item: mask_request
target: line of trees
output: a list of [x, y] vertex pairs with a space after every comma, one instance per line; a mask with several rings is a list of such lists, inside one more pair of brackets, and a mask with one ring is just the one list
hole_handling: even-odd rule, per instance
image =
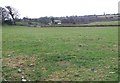
[[32, 24], [30, 23], [35, 22], [42, 24], [45, 24], [46, 25], [50, 23], [55, 24], [55, 20], [56, 20], [62, 23], [63, 24], [83, 24], [92, 22], [107, 21], [111, 21], [118, 20], [119, 14], [108, 14], [98, 15], [94, 15], [78, 16], [74, 16], [58, 17], [47, 17], [33, 18], [29, 18], [25, 17], [22, 19], [18, 19], [19, 15], [18, 11], [13, 7], [9, 6], [4, 6], [6, 7], [0, 7], [0, 19], [2, 23], [2, 24], [7, 23], [7, 24], [11, 24], [15, 25], [17, 21], [18, 22], [28, 22], [28, 24]]
[[62, 24], [86, 24], [92, 22], [108, 21], [117, 21], [118, 19], [118, 14], [108, 14], [104, 15], [93, 15], [79, 16], [73, 16], [59, 17], [47, 17], [33, 18], [29, 18], [25, 17], [22, 19], [20, 20], [23, 20], [27, 22], [29, 21], [30, 22], [36, 22], [44, 24], [48, 24], [51, 23], [49, 22], [54, 23], [54, 20], [60, 20]]

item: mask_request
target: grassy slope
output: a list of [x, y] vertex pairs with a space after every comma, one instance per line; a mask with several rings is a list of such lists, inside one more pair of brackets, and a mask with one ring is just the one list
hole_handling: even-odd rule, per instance
[[118, 25], [118, 21], [108, 21], [104, 22], [97, 22], [89, 23], [89, 25]]
[[[6, 27], [3, 27], [3, 62], [3, 79], [12, 80], [20, 80], [22, 75], [23, 75], [29, 80], [82, 80], [110, 80], [117, 80], [118, 75], [117, 74], [117, 67], [118, 57], [117, 53], [118, 43], [118, 32], [117, 27], [108, 27], [80, 28], [76, 27], [76, 28], [69, 27], [59, 28], [39, 28], [21, 27], [13, 26], [15, 27], [8, 26], [4, 26]], [[17, 70], [20, 68], [22, 71], [22, 73], [18, 73]], [[32, 63], [35, 66], [29, 67], [28, 65]], [[7, 56], [10, 55], [12, 56]]]
[[[72, 26], [70, 27], [74, 26], [78, 27], [77, 26], [79, 27], [80, 26], [89, 26], [87, 27], [91, 26], [100, 25], [105, 25], [103, 26], [107, 25], [105, 26], [110, 25], [108, 26], [113, 25], [119, 25], [118, 21], [103, 21], [99, 22], [93, 22], [86, 24], [68, 24], [54, 25], [51, 26], [55, 26], [62, 26], [60, 27], [67, 26]], [[17, 22], [18, 25], [22, 25], [21, 24], [25, 25], [29, 24], [26, 22]], [[50, 25], [39, 24], [42, 26], [46, 26], [50, 27]], [[38, 24], [40, 23], [35, 22], [32, 22], [32, 24]]]

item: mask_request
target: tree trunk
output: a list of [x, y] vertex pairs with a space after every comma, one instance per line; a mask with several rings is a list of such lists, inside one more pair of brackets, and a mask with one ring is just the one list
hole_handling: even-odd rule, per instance
[[11, 14], [11, 16], [13, 20], [13, 24], [15, 25], [16, 24], [15, 19], [13, 14]]

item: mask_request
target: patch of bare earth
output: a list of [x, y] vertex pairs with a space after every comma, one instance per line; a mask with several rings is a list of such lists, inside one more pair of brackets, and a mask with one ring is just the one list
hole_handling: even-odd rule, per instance
[[35, 63], [36, 59], [34, 57], [26, 56], [19, 55], [17, 56], [5, 58], [3, 58], [3, 65], [4, 65], [11, 68], [17, 68], [24, 67], [28, 64], [25, 63], [28, 61], [32, 63], [33, 65]]

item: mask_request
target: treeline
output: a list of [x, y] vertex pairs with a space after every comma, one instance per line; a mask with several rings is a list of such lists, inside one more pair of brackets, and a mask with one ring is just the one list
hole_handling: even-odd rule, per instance
[[28, 25], [32, 26], [31, 25], [35, 26], [48, 25], [56, 25], [56, 24], [58, 25], [65, 24], [69, 25], [74, 24], [86, 24], [94, 22], [109, 21], [115, 21], [119, 20], [119, 16], [120, 18], [119, 14], [105, 14], [105, 13], [102, 15], [94, 15], [96, 14], [92, 15], [78, 16], [73, 16], [57, 17], [46, 17], [34, 18], [24, 17], [21, 19], [18, 18], [19, 14], [17, 10], [14, 8], [10, 6], [6, 6], [3, 8], [4, 7], [0, 7], [0, 19], [2, 23], [2, 24], [7, 23], [7, 24], [11, 24], [16, 25], [14, 24], [23, 25]]
[[46, 24], [46, 25], [50, 23], [54, 24], [58, 24], [54, 22], [58, 21], [59, 24], [61, 22], [63, 24], [85, 24], [93, 22], [109, 21], [117, 21], [118, 19], [119, 14], [106, 14], [104, 15], [92, 15], [78, 16], [73, 16], [59, 17], [46, 17], [34, 18], [30, 18], [24, 17], [24, 18], [19, 20], [20, 23], [20, 21], [23, 22], [21, 21], [28, 22], [37, 22], [42, 24]]

